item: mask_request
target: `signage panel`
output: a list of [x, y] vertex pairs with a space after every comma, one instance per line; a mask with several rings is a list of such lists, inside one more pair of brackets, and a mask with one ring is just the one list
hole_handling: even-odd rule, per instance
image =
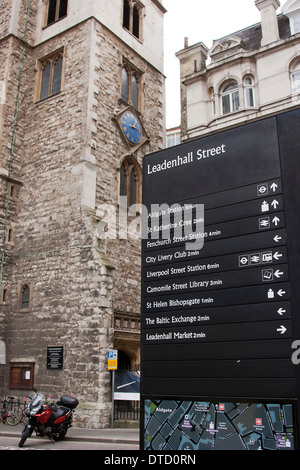
[[286, 319], [291, 317], [291, 311], [290, 302], [286, 301], [282, 301], [268, 304], [264, 303], [244, 305], [242, 311], [239, 305], [235, 306], [211, 308], [209, 310], [198, 309], [195, 311], [187, 312], [186, 310], [178, 311], [153, 313], [143, 316], [142, 323], [144, 328], [158, 328], [168, 326], [204, 325], [220, 323], [226, 318], [228, 323], [239, 323], [243, 322]]
[[[300, 261], [299, 239], [300, 222], [293, 216], [300, 203], [296, 182], [300, 172], [298, 161], [300, 146], [297, 137], [300, 120], [300, 111], [298, 110], [249, 124], [145, 156], [143, 180], [143, 202], [147, 215], [144, 219], [142, 250], [142, 334], [141, 338], [142, 364], [141, 396], [146, 416], [148, 402], [151, 408], [161, 400], [171, 399], [170, 403], [188, 403], [192, 408], [197, 402], [217, 407], [214, 397], [232, 405], [237, 397], [267, 403], [270, 398], [276, 400], [275, 408], [282, 411], [287, 405], [298, 423], [298, 400], [300, 392], [299, 373], [291, 359], [293, 342], [300, 333], [298, 280]], [[285, 449], [299, 448], [299, 437], [294, 434], [294, 426], [290, 434], [273, 438], [272, 448], [282, 448], [283, 442], [289, 442]], [[168, 448], [169, 439], [164, 439], [162, 444], [152, 436], [150, 449]], [[176, 449], [182, 448], [185, 436], [179, 435]], [[148, 436], [150, 427], [142, 427], [142, 435]], [[196, 422], [192, 419], [189, 423], [196, 428]], [[201, 428], [198, 433], [205, 435], [205, 430]], [[221, 448], [221, 442], [211, 448]], [[283, 406], [285, 398], [291, 399]], [[197, 211], [200, 204], [204, 211]], [[244, 442], [245, 449], [250, 447]]]
[[50, 370], [62, 370], [63, 368], [63, 348], [62, 346], [59, 346], [55, 347], [47, 347], [47, 369]]
[[114, 371], [118, 369], [118, 350], [109, 350], [108, 353], [107, 370], [109, 370]]
[[[199, 196], [219, 193], [253, 184], [257, 186], [258, 191], [268, 180], [280, 178], [281, 174], [277, 136], [277, 125], [276, 118], [272, 118], [250, 124], [211, 136], [174, 147], [169, 148], [164, 151], [152, 154], [144, 159], [144, 180], [146, 184], [143, 188], [143, 198], [144, 204], [169, 203], [184, 201]], [[213, 150], [221, 147], [222, 151], [213, 155]], [[260, 192], [260, 196], [265, 196], [267, 192]], [[269, 185], [265, 191], [270, 191]]]

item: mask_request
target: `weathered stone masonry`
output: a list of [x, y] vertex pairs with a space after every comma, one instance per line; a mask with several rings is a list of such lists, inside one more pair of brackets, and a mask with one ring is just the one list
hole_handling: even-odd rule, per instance
[[[2, 286], [7, 288], [7, 299], [0, 307], [0, 339], [6, 342], [7, 366], [0, 365], [0, 394], [9, 393], [9, 363], [27, 361], [35, 364], [34, 385], [55, 397], [62, 393], [70, 393], [78, 397], [81, 405], [76, 413], [77, 424], [104, 428], [110, 424], [110, 376], [106, 369], [108, 349], [114, 347], [114, 312], [127, 314], [133, 318], [139, 317], [140, 240], [108, 240], [100, 243], [96, 235], [98, 205], [103, 203], [118, 204], [120, 164], [128, 151], [113, 117], [125, 105], [120, 102], [120, 68], [124, 56], [143, 72], [143, 108], [141, 112], [149, 141], [135, 152], [134, 156], [141, 165], [144, 153], [162, 148], [163, 103], [164, 76], [93, 16], [38, 44], [34, 42], [37, 15], [41, 2], [31, 1], [27, 26], [27, 38], [22, 40], [26, 16], [20, 14], [18, 29], [20, 37], [1, 31], [0, 46], [2, 60], [0, 64], [0, 79], [6, 82], [5, 104], [1, 104], [0, 134], [1, 150], [0, 194], [1, 240], [3, 236], [5, 208], [11, 185], [15, 187], [6, 216], [8, 225], [13, 228], [13, 239], [4, 246], [5, 251]], [[63, 50], [63, 79], [61, 93], [40, 102], [37, 95], [40, 59], [58, 50]], [[46, 356], [47, 346], [64, 346], [64, 367], [62, 371], [51, 371], [46, 369]], [[25, 283], [30, 286], [30, 305], [27, 311], [20, 310], [20, 289]], [[24, 51], [16, 125], [13, 129], [22, 47]], [[12, 158], [11, 144], [15, 138], [12, 166], [9, 174], [9, 163]], [[14, 2], [7, 2], [5, 13], [10, 19], [9, 8]], [[20, 13], [26, 11], [27, 1], [22, 1]], [[26, 394], [21, 391], [14, 391], [21, 396]]]

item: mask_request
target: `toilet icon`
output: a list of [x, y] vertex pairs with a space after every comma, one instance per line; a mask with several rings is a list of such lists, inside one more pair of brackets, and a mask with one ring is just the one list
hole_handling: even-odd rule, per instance
[[268, 291], [268, 298], [270, 299], [274, 298], [274, 291], [270, 288]]

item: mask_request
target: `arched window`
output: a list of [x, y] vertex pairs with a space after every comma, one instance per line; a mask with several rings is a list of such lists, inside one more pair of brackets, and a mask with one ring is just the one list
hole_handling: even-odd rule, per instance
[[299, 93], [300, 91], [300, 59], [299, 59], [293, 63], [291, 69], [290, 68], [291, 85], [292, 89], [292, 93]]
[[52, 91], [52, 95], [54, 95], [60, 92], [61, 90], [62, 67], [62, 55], [60, 54], [54, 58], [53, 63], [53, 72]]
[[133, 157], [129, 157], [124, 159], [120, 169], [120, 204], [128, 208], [135, 204], [140, 204], [141, 180], [141, 172], [138, 164]]
[[211, 103], [211, 115], [214, 116], [215, 116], [216, 112], [216, 107], [215, 96], [215, 92], [213, 87], [210, 87], [209, 91], [210, 95]]
[[238, 83], [233, 80], [229, 82], [221, 89], [222, 112], [223, 114], [227, 114], [238, 110], [239, 108], [239, 96]]
[[60, 93], [61, 89], [62, 79], [62, 70], [63, 56], [62, 51], [56, 54], [41, 61], [41, 79], [40, 94], [39, 99], [42, 100], [50, 96]]
[[131, 65], [126, 63], [122, 68], [121, 89], [121, 98], [126, 104], [131, 105], [136, 109], [139, 110], [140, 98], [140, 75], [138, 71]]
[[30, 288], [28, 284], [24, 284], [21, 288], [21, 292], [20, 305], [21, 310], [25, 310], [29, 309], [30, 303]]
[[138, 109], [138, 103], [139, 87], [139, 83], [138, 79], [136, 75], [132, 75], [131, 82], [131, 102], [135, 109]]
[[130, 26], [130, 7], [129, 2], [128, 0], [124, 0], [123, 11], [123, 27], [129, 30]]
[[67, 15], [68, 1], [66, 0], [49, 0], [48, 9], [47, 21], [47, 25], [54, 23], [54, 22], [59, 20]]
[[123, 27], [133, 34], [136, 38], [141, 39], [141, 32], [142, 6], [137, 0], [124, 0], [123, 9]]
[[254, 107], [255, 105], [255, 100], [254, 85], [254, 81], [252, 77], [253, 76], [247, 76], [244, 78], [244, 82], [245, 102], [245, 106], [248, 107]]
[[50, 84], [49, 86], [50, 81], [51, 63], [50, 61], [46, 61], [48, 62], [44, 62], [42, 66], [42, 78], [41, 83], [40, 100], [41, 100], [49, 96], [49, 92]]
[[123, 67], [122, 70], [122, 86], [121, 95], [121, 99], [127, 103], [128, 103], [129, 95], [129, 76], [128, 71], [126, 67]]
[[120, 171], [120, 196], [125, 197], [127, 197], [127, 165], [123, 161]]
[[135, 37], [139, 38], [140, 36], [140, 10], [139, 6], [135, 3], [133, 7], [133, 21], [132, 32]]

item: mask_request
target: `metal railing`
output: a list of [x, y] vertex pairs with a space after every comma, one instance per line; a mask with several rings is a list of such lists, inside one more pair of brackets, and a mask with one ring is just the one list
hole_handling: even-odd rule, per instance
[[130, 401], [116, 400], [114, 403], [114, 419], [117, 420], [126, 420], [139, 421], [140, 417], [140, 402], [138, 401]]

